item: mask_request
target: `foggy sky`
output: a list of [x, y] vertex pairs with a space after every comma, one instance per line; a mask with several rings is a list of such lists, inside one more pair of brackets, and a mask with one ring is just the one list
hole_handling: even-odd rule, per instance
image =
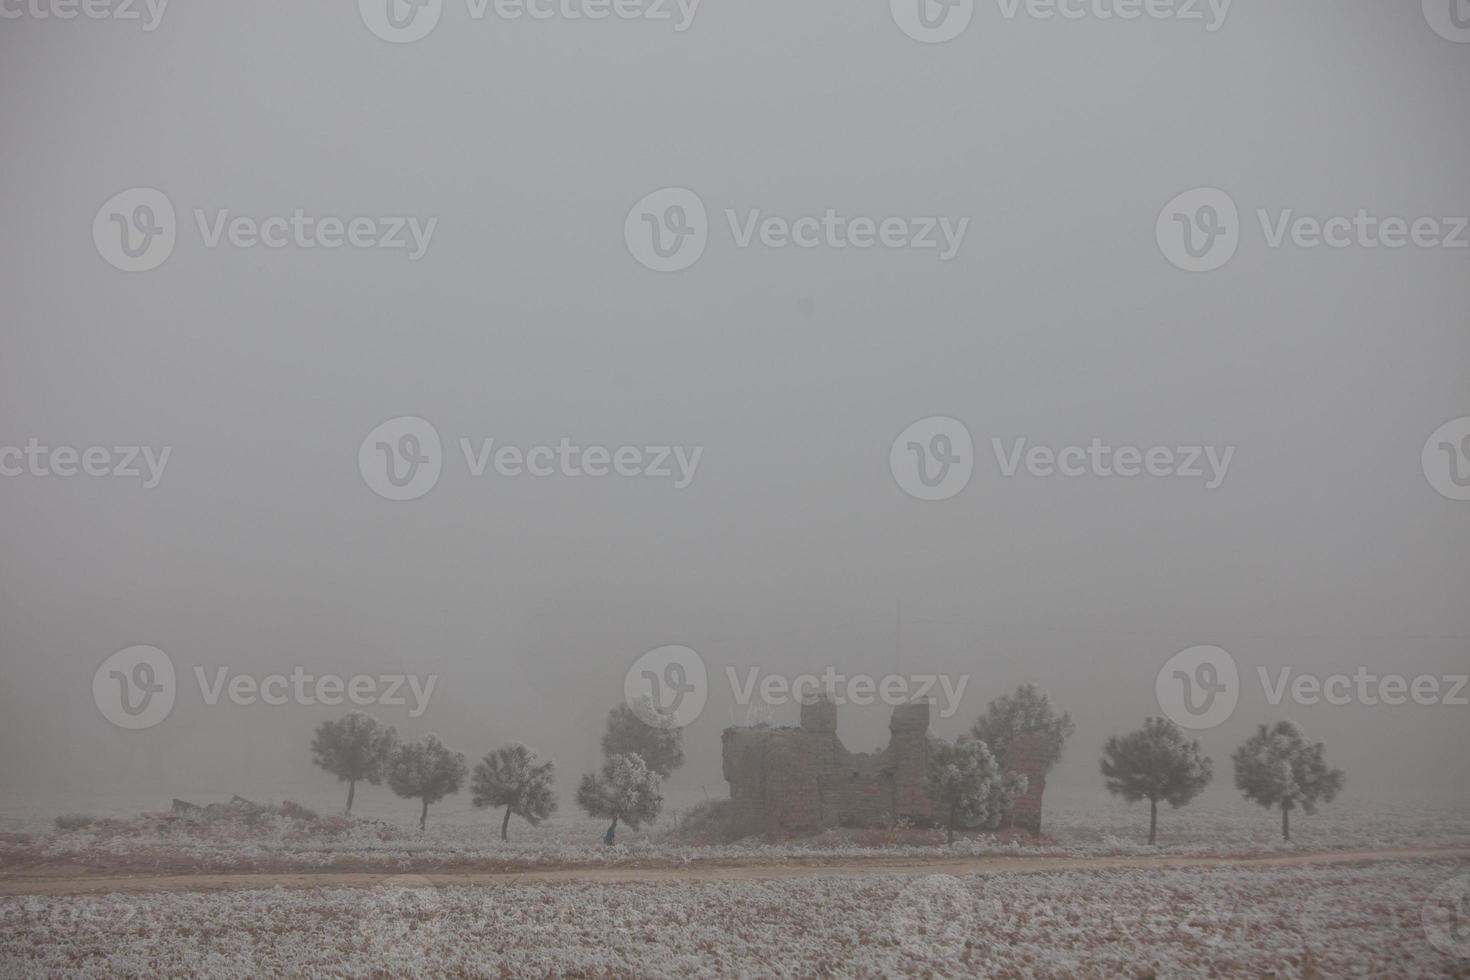
[[[1416, 5], [1347, 0], [1236, 4], [1220, 32], [1181, 22], [1009, 21], [984, 2], [965, 36], [931, 47], [902, 36], [884, 3], [705, 0], [689, 32], [651, 22], [472, 21], [454, 0], [428, 39], [394, 46], [369, 34], [351, 3], [172, 4], [156, 32], [112, 21], [0, 21], [0, 421], [0, 443], [173, 446], [158, 489], [119, 479], [0, 478], [0, 784], [11, 801], [81, 793], [165, 806], [171, 795], [337, 793], [306, 751], [313, 726], [345, 709], [201, 704], [191, 671], [438, 674], [430, 710], [371, 709], [409, 737], [433, 731], [473, 758], [514, 739], [558, 760], [564, 792], [597, 760], [596, 736], [636, 657], [666, 643], [692, 646], [711, 667], [711, 703], [684, 735], [690, 762], [673, 784], [722, 794], [718, 732], [733, 720], [723, 668], [968, 674], [965, 708], [934, 731], [953, 738], [998, 694], [1033, 680], [1076, 717], [1078, 731], [1053, 784], [1101, 791], [1100, 742], [1156, 713], [1154, 674], [1174, 652], [1205, 642], [1229, 649], [1243, 671], [1464, 673], [1470, 663], [1470, 506], [1434, 493], [1418, 462], [1427, 435], [1470, 410], [1470, 252], [1267, 248], [1254, 213], [1470, 215], [1470, 49], [1429, 31]], [[1221, 771], [1210, 793], [1230, 797], [1227, 756], [1260, 722], [1291, 717], [1347, 772], [1349, 796], [1445, 797], [1470, 785], [1470, 707], [1267, 706], [1252, 679], [1233, 719], [1199, 736]], [[1000, 478], [990, 439], [1081, 445], [1096, 436], [1114, 444], [1237, 446], [1227, 482], [1214, 492], [1187, 481]], [[924, 251], [735, 248], [725, 211], [968, 216], [971, 229], [953, 262]], [[413, 215], [440, 219], [429, 253], [204, 248], [193, 227], [193, 208], [242, 214]], [[684, 491], [659, 480], [468, 477], [459, 440], [704, 447], [697, 479]], [[1226, 188], [1240, 206], [1245, 240], [1224, 270], [1191, 276], [1163, 260], [1154, 221], [1171, 196], [1200, 185]], [[93, 706], [90, 678], [107, 655], [137, 643], [163, 648], [179, 667], [181, 692], [171, 717], [147, 732], [117, 730]], [[964, 420], [976, 440], [975, 479], [953, 500], [928, 504], [905, 495], [888, 471], [889, 444], [913, 421], [938, 414]], [[101, 203], [130, 186], [162, 189], [179, 209], [179, 245], [159, 270], [125, 275], [101, 261], [88, 230]], [[358, 444], [380, 422], [406, 414], [431, 420], [445, 440], [445, 475], [423, 500], [391, 503], [372, 494], [357, 471]], [[633, 261], [621, 233], [633, 202], [665, 186], [693, 188], [710, 208], [709, 249], [691, 270], [659, 275]], [[853, 750], [886, 742], [887, 707], [843, 708], [839, 729]]]

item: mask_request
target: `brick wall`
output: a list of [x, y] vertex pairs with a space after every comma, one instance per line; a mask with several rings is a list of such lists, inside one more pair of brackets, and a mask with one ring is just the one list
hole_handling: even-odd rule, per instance
[[1028, 787], [1026, 792], [1014, 805], [1011, 812], [1011, 826], [1036, 834], [1040, 833], [1042, 817], [1042, 799], [1046, 782], [1043, 764], [1046, 752], [1042, 736], [1035, 732], [1025, 732], [1013, 739], [1001, 761], [1001, 770], [1020, 772], [1028, 777]]
[[[930, 706], [926, 703], [896, 707], [890, 722], [890, 746], [877, 753], [849, 753], [837, 735], [836, 707], [830, 701], [820, 700], [801, 705], [801, 727], [728, 728], [723, 734], [723, 772], [731, 790], [731, 823], [736, 836], [764, 835], [774, 839], [840, 827], [891, 827], [901, 820], [920, 827], [932, 824], [932, 804], [923, 788], [930, 751]], [[1028, 791], [1012, 811], [1014, 826], [1039, 833], [1045, 779], [1039, 765], [1043, 747], [1036, 736], [1029, 734], [1016, 738], [1001, 765], [1028, 775]]]

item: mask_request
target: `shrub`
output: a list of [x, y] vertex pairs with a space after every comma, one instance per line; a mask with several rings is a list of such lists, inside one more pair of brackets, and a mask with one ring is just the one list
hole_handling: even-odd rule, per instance
[[91, 827], [95, 821], [94, 817], [82, 814], [65, 814], [55, 817], [54, 824], [57, 830], [67, 832], [85, 829]]

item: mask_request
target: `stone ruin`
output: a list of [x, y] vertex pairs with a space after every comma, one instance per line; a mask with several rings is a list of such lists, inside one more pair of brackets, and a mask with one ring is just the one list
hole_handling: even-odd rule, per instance
[[[935, 826], [932, 805], [923, 788], [932, 738], [929, 732], [931, 704], [922, 702], [895, 707], [890, 724], [890, 745], [877, 753], [852, 753], [838, 739], [836, 705], [828, 698], [802, 702], [799, 727], [730, 727], [723, 732], [723, 773], [731, 792], [731, 831], [738, 837], [763, 835], [772, 840], [836, 828], [893, 828], [902, 823], [919, 827]], [[1001, 768], [1028, 776], [1028, 791], [1013, 807], [1008, 825], [1039, 834], [1045, 774], [1039, 763], [1044, 749], [1035, 732], [1016, 737], [1001, 762]]]

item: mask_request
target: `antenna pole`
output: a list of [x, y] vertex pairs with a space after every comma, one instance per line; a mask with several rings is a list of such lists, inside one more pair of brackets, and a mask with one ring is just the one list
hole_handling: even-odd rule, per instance
[[902, 603], [900, 597], [896, 603], [895, 646], [895, 665], [896, 669], [901, 669], [902, 665]]

